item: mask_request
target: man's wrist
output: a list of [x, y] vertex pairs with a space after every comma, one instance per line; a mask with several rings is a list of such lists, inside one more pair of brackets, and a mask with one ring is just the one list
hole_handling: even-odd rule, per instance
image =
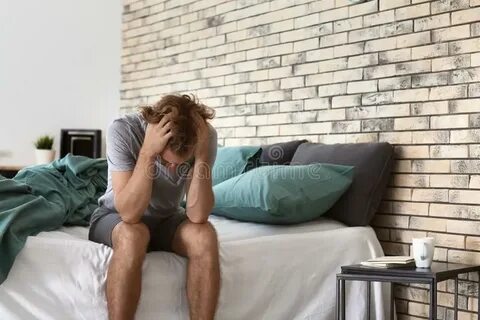
[[150, 161], [154, 161], [156, 158], [157, 154], [148, 149], [149, 148], [142, 147], [140, 151], [140, 155], [142, 155], [147, 159]]

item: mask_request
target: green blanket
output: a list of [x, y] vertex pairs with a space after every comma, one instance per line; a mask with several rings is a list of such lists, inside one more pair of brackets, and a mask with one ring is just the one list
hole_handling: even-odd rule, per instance
[[107, 164], [105, 159], [95, 159], [79, 156], [70, 155], [49, 164], [29, 167], [22, 170], [12, 179], [7, 179], [0, 175], [0, 284], [5, 280], [16, 256], [23, 247], [28, 236], [35, 235], [42, 231], [50, 231], [65, 225], [88, 225], [90, 216], [97, 206], [97, 199], [104, 194], [107, 184]]

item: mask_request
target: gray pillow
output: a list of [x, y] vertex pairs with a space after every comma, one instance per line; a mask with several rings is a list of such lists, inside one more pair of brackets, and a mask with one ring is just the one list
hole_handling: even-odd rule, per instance
[[307, 140], [296, 140], [292, 141], [267, 145], [262, 145], [262, 152], [260, 156], [260, 165], [288, 165], [291, 161], [295, 152], [300, 144], [307, 142]]
[[352, 185], [349, 189], [329, 211], [327, 215], [350, 226], [363, 226], [369, 224], [376, 212], [380, 204], [382, 197], [390, 178], [390, 174], [393, 163], [393, 149], [391, 145], [387, 143], [330, 144], [304, 143], [299, 146], [294, 155], [292, 160], [291, 165], [302, 165], [314, 163], [328, 163], [341, 165], [354, 166], [355, 173]]

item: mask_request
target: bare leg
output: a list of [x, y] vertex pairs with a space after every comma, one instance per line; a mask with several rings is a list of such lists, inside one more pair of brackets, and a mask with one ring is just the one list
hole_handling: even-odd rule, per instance
[[112, 234], [113, 250], [113, 254], [108, 268], [106, 293], [109, 316], [109, 320], [133, 319], [136, 311], [141, 291], [141, 277], [142, 267], [149, 241], [149, 230], [143, 223], [133, 224], [128, 224], [121, 221], [114, 229]]
[[174, 252], [188, 258], [187, 283], [187, 295], [190, 307], [190, 318], [193, 320], [209, 320], [214, 319], [218, 299], [220, 284], [220, 274], [218, 244], [216, 233], [214, 228], [210, 223], [200, 224], [196, 224], [187, 220], [180, 225], [177, 230], [172, 245]]

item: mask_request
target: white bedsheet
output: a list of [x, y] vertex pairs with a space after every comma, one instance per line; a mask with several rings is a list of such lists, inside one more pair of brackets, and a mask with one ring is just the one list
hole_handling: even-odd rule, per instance
[[[277, 319], [334, 320], [335, 300], [335, 274], [340, 271], [340, 266], [359, 262], [366, 259], [384, 255], [374, 232], [370, 227], [346, 227], [341, 223], [326, 219], [294, 226], [273, 226], [245, 223], [212, 216], [210, 220], [218, 231], [220, 246], [222, 286], [216, 319], [235, 320]], [[79, 227], [64, 227], [57, 231], [41, 233], [37, 236], [28, 238], [25, 248], [20, 252], [7, 279], [0, 287], [0, 320], [54, 319], [107, 319], [106, 303], [104, 295], [106, 272], [111, 253], [110, 248], [87, 240], [88, 229]], [[147, 255], [143, 268], [143, 288], [136, 319], [188, 319], [188, 307], [185, 290], [186, 260], [171, 253], [154, 252]], [[366, 301], [364, 284], [354, 282], [347, 285], [347, 319], [364, 319]], [[372, 289], [375, 319], [385, 319], [388, 312], [388, 292], [378, 284]]]

